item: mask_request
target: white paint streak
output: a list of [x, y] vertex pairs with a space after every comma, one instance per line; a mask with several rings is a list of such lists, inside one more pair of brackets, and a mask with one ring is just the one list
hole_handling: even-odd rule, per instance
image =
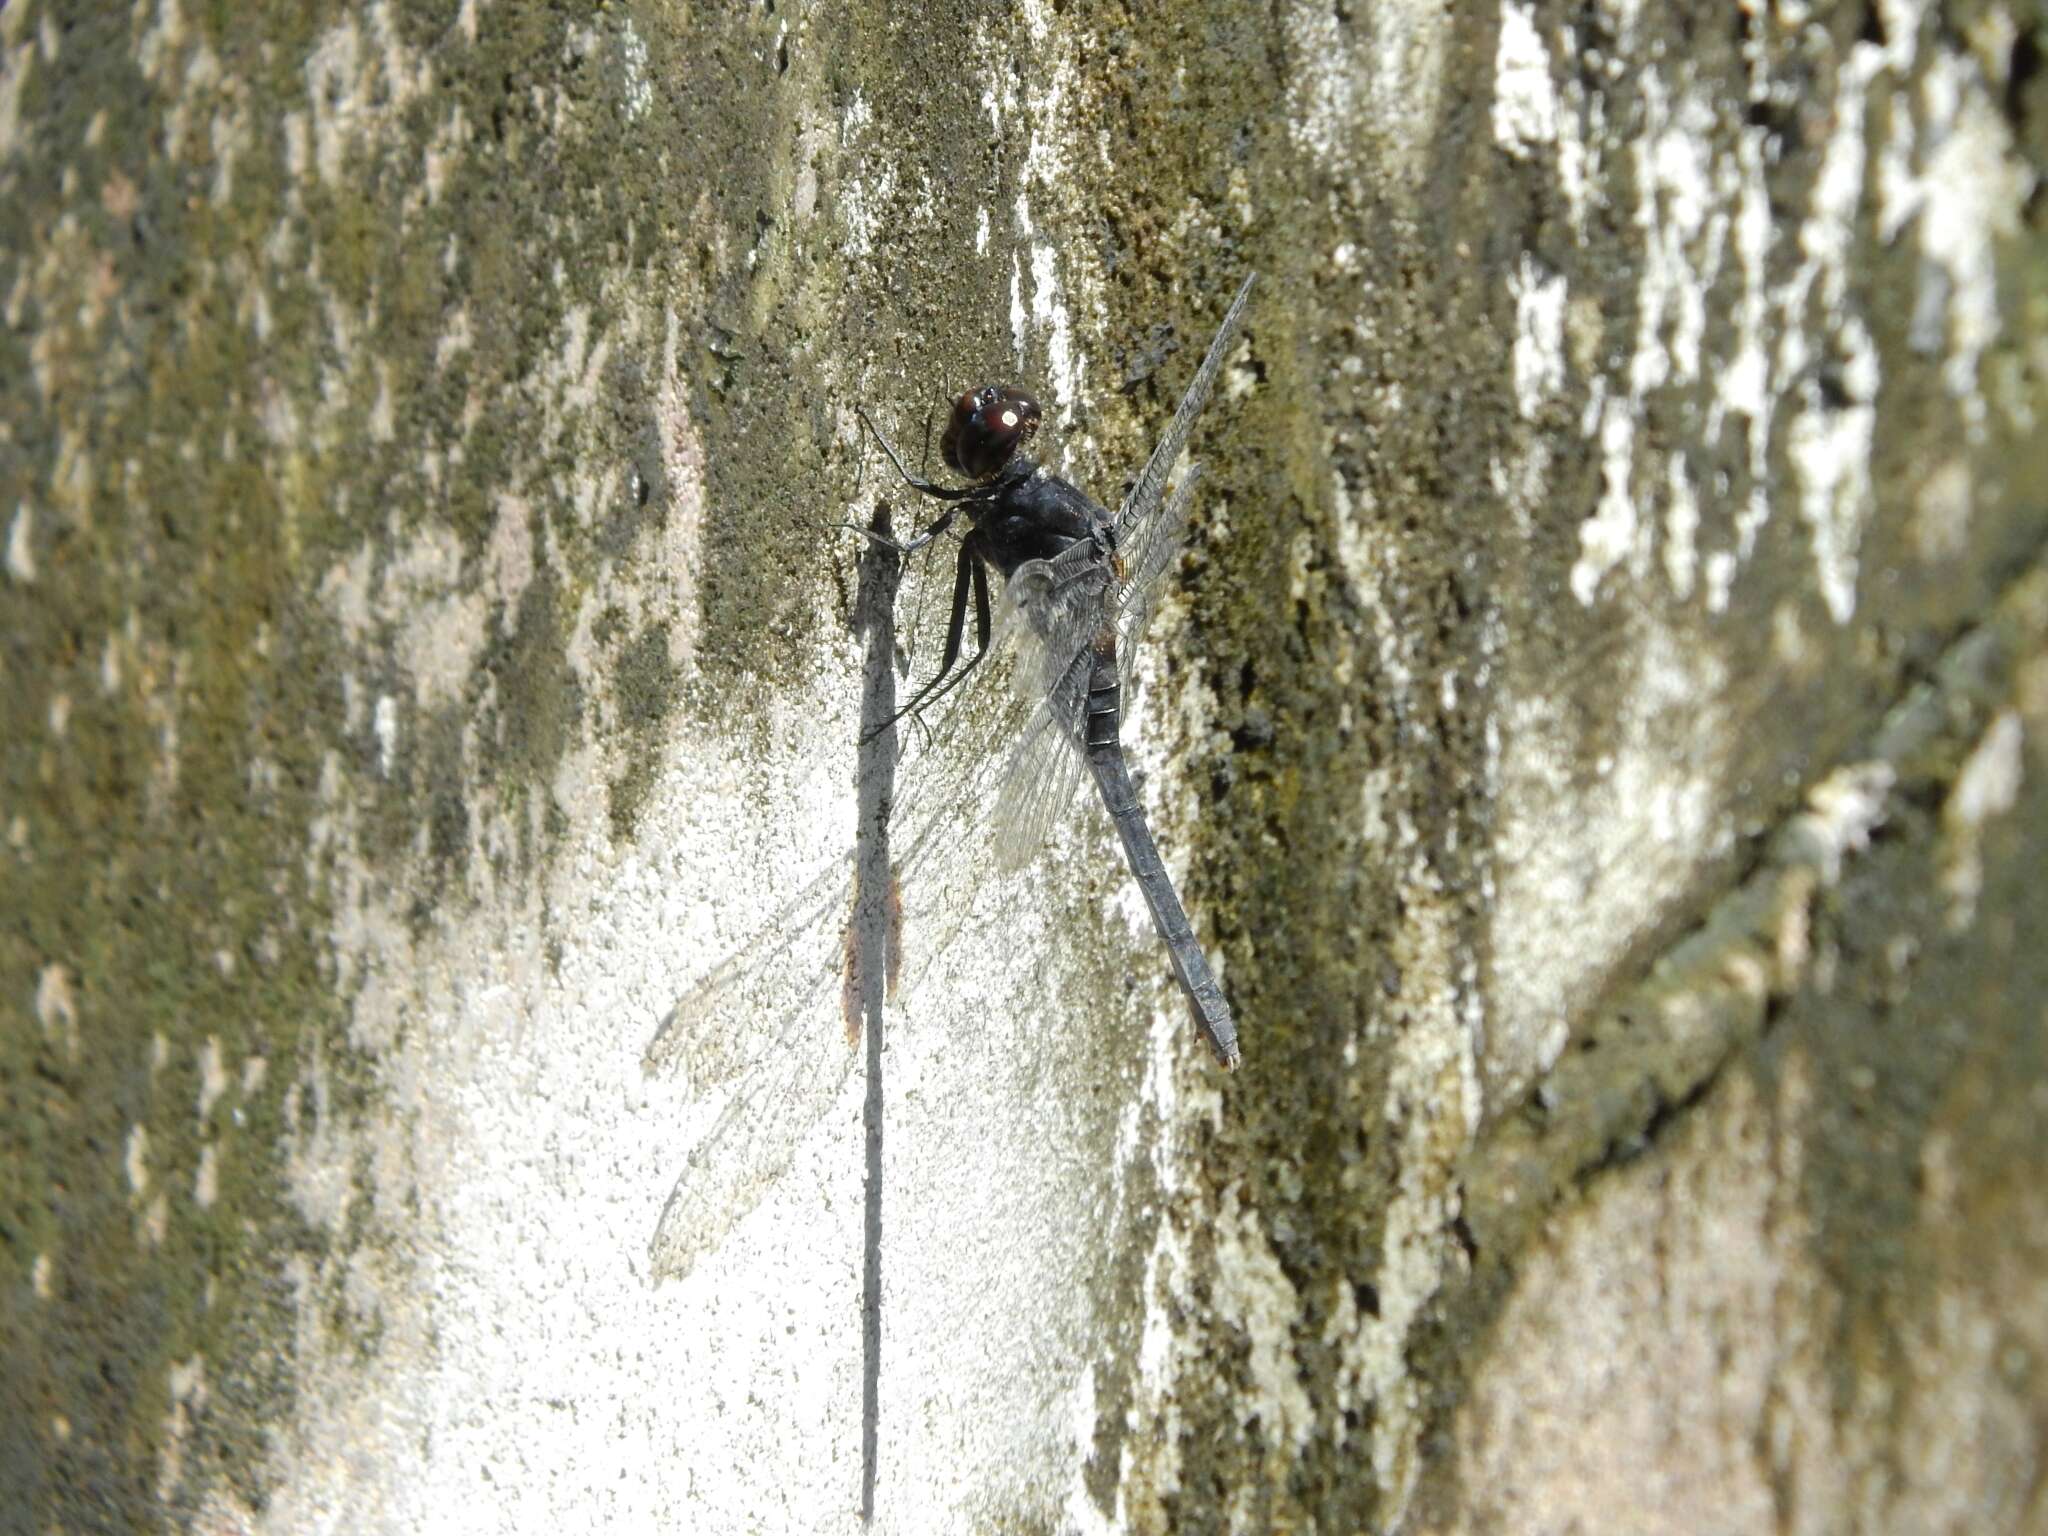
[[1516, 333], [1512, 357], [1514, 388], [1520, 415], [1526, 420], [1534, 420], [1545, 402], [1561, 394], [1565, 379], [1563, 333], [1566, 281], [1562, 274], [1549, 272], [1526, 251], [1508, 282], [1516, 303]]
[[[1872, 507], [1869, 465], [1878, 384], [1876, 351], [1865, 326], [1844, 304], [1866, 165], [1865, 101], [1870, 82], [1885, 63], [1884, 51], [1872, 44], [1853, 47], [1838, 77], [1834, 129], [1825, 148], [1808, 215], [1799, 228], [1799, 248], [1805, 260], [1793, 283], [1801, 304], [1811, 291], [1823, 306], [1818, 325], [1788, 327], [1779, 348], [1780, 378], [1796, 384], [1803, 408], [1787, 428], [1786, 445], [1800, 487], [1800, 512], [1811, 531], [1817, 580], [1830, 616], [1844, 624], [1853, 613], [1861, 534]], [[1832, 400], [1814, 375], [1806, 337], [1814, 332], [1839, 347], [1839, 402]]]
[[2009, 125], [1988, 94], [1976, 64], [1965, 56], [1941, 52], [1929, 64], [1920, 92], [1926, 120], [1924, 170], [1909, 181], [1897, 176], [1887, 220], [1896, 225], [1917, 214], [1922, 267], [1913, 328], [1916, 348], [1944, 354], [1943, 379], [1950, 395], [1961, 404], [1973, 441], [1982, 441], [1987, 408], [1978, 376], [1981, 357], [2000, 331], [1994, 242], [2019, 233], [2019, 214], [2034, 185], [2034, 171], [2015, 155]]
[[200, 1088], [197, 1106], [198, 1117], [203, 1122], [209, 1117], [214, 1106], [230, 1086], [230, 1079], [226, 1070], [222, 1046], [217, 1036], [209, 1036], [198, 1053]]
[[1570, 588], [1581, 605], [1592, 606], [1603, 578], [1637, 551], [1639, 525], [1632, 488], [1634, 428], [1632, 403], [1623, 398], [1609, 398], [1601, 414], [1600, 447], [1604, 488], [1596, 512], [1582, 523], [1578, 532], [1581, 552], [1570, 573]]
[[1736, 340], [1731, 356], [1717, 369], [1704, 439], [1710, 448], [1717, 445], [1730, 415], [1744, 423], [1750, 490], [1735, 512], [1736, 544], [1732, 550], [1715, 551], [1706, 562], [1708, 611], [1725, 611], [1740, 564], [1748, 559], [1769, 513], [1769, 451], [1773, 402], [1767, 342], [1772, 321], [1767, 263], [1773, 232], [1764, 174], [1765, 154], [1762, 130], [1745, 128], [1737, 139], [1733, 161], [1723, 163], [1720, 183], [1735, 205], [1729, 233], [1740, 281], [1732, 316]]
[[1638, 510], [1636, 431], [1648, 398], [1668, 386], [1691, 387], [1701, 376], [1707, 293], [1718, 275], [1729, 219], [1718, 206], [1710, 132], [1714, 123], [1713, 105], [1698, 88], [1672, 91], [1654, 70], [1640, 75], [1645, 128], [1630, 146], [1639, 198], [1634, 220], [1642, 243], [1636, 302], [1636, 334], [1625, 381], [1603, 403], [1597, 417], [1603, 480], [1601, 501], [1580, 528], [1581, 554], [1570, 575], [1572, 591], [1581, 604], [1592, 605], [1606, 576], [1625, 562], [1638, 579], [1649, 572], [1656, 521]]
[[373, 732], [378, 744], [380, 773], [388, 779], [394, 766], [398, 727], [397, 700], [391, 695], [386, 694], [378, 696], [373, 713]]
[[18, 503], [15, 515], [10, 524], [6, 552], [6, 568], [10, 577], [17, 583], [26, 584], [33, 582], [38, 574], [32, 546], [33, 520], [29, 505], [25, 502]]
[[646, 43], [629, 17], [622, 28], [620, 40], [620, 54], [622, 70], [622, 88], [629, 118], [638, 121], [645, 118], [653, 103], [653, 85], [648, 71], [649, 55]]
[[1664, 568], [1674, 594], [1682, 601], [1690, 597], [1695, 585], [1697, 559], [1696, 538], [1700, 522], [1699, 505], [1683, 452], [1674, 452], [1669, 459], [1669, 484], [1665, 525]]
[[148, 1161], [148, 1137], [146, 1128], [138, 1122], [131, 1126], [126, 1142], [124, 1166], [131, 1192], [138, 1197], [147, 1192], [150, 1180]]
[[1389, 171], [1413, 183], [1427, 168], [1427, 149], [1433, 140], [1452, 13], [1441, 6], [1407, 0], [1372, 7], [1343, 17], [1329, 5], [1298, 0], [1284, 12], [1280, 22], [1291, 57], [1286, 124], [1296, 146], [1333, 170], [1349, 170], [1372, 156], [1383, 174]]
[[1044, 337], [1044, 375], [1053, 398], [1061, 402], [1064, 410], [1070, 411], [1081, 396], [1084, 371], [1073, 341], [1067, 306], [1061, 294], [1054, 253], [1050, 244], [1040, 241], [1032, 244], [1033, 318]]
[[2020, 715], [2011, 708], [2000, 713], [1973, 749], [1941, 810], [1944, 841], [1941, 882], [1951, 904], [1948, 920], [1951, 929], [1960, 929], [1972, 922], [1983, 885], [1982, 834], [1987, 822], [2010, 811], [2017, 803], [2023, 777], [2024, 731]]
[[1495, 142], [1512, 155], [1526, 159], [1532, 147], [1556, 143], [1558, 135], [1558, 96], [1551, 76], [1549, 55], [1535, 25], [1533, 4], [1525, 5], [1509, 0], [1502, 7], [1499, 43], [1496, 58], [1493, 118]]
[[1807, 405], [1787, 428], [1786, 451], [1800, 484], [1800, 515], [1810, 528], [1817, 584], [1828, 612], [1837, 624], [1845, 624], [1854, 613], [1861, 535], [1875, 502], [1869, 470], [1876, 422], [1876, 347], [1858, 320], [1845, 318], [1839, 336], [1848, 356], [1840, 374], [1845, 398], [1839, 405], [1826, 400], [1817, 385], [1808, 384], [1800, 391]]
[[1011, 264], [1009, 318], [1014, 352], [1020, 364], [1025, 355], [1028, 332], [1028, 312], [1024, 303], [1022, 289], [1022, 257], [1013, 251]]

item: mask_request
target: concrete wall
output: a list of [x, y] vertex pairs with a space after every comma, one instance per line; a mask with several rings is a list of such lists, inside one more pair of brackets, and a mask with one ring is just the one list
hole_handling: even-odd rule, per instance
[[[2048, 513], [2045, 19], [2037, 6], [1872, 6], [946, 5], [80, 5], [13, 0], [0, 13], [0, 1472], [4, 1531], [770, 1531], [935, 1531], [2048, 1531], [2048, 959]], [[996, 869], [983, 818], [1000, 747], [970, 739], [999, 686], [908, 745], [894, 814], [903, 960], [883, 1034], [850, 1046], [842, 981], [864, 653], [926, 677], [942, 643], [950, 560], [912, 563], [889, 632], [863, 629], [860, 520], [923, 516], [858, 429], [859, 404], [914, 452], [935, 401], [990, 376], [1041, 390], [1051, 462], [1113, 503], [1149, 448], [1240, 277], [1261, 283], [1193, 449], [1206, 469], [1189, 548], [1148, 634], [1131, 745], [1160, 838], [1238, 1011], [1246, 1063], [1233, 1078], [1207, 1065], [1102, 815], [1085, 798], [1027, 871]]]

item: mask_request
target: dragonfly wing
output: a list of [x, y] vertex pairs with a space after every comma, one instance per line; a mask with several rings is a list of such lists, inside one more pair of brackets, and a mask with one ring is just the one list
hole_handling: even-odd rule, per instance
[[1180, 554], [1199, 469], [1190, 465], [1159, 516], [1146, 523], [1138, 549], [1127, 552], [1122, 583], [1106, 573], [1084, 545], [1053, 561], [1022, 567], [1006, 592], [1005, 622], [1018, 629], [1016, 681], [1020, 689], [1037, 679], [1043, 692], [1010, 754], [1000, 785], [994, 816], [995, 846], [1002, 868], [1013, 871], [1034, 857], [1053, 824], [1072, 803], [1086, 765], [1078, 746], [1092, 652], [1103, 618], [1120, 590], [1123, 603], [1115, 610], [1120, 678], [1128, 686], [1134, 654], [1162, 577]]
[[1164, 573], [1177, 562], [1184, 546], [1189, 509], [1200, 474], [1199, 466], [1190, 464], [1159, 515], [1145, 526], [1138, 548], [1126, 554], [1125, 597], [1118, 614], [1119, 671], [1122, 682], [1129, 685], [1134, 655], [1158, 594]]
[[789, 1016], [807, 1016], [836, 990], [844, 954], [837, 937], [851, 910], [854, 874], [848, 862], [836, 860], [786, 903], [751, 942], [721, 962], [676, 1001], [643, 1054], [643, 1068], [649, 1075], [683, 1070], [700, 1092], [733, 1078], [780, 1049]]
[[1056, 724], [1078, 736], [1086, 701], [1090, 654], [1112, 621], [1122, 587], [1115, 568], [1093, 544], [1076, 544], [1052, 560], [1026, 562], [1006, 582], [1001, 623], [1014, 646], [1017, 659], [1011, 678], [1019, 701], [1032, 713], [1049, 704]]
[[1131, 661], [1164, 572], [1179, 555], [1198, 471], [1189, 469], [1159, 515], [1145, 526], [1139, 548], [1127, 558], [1121, 582], [1090, 546], [1076, 546], [1052, 561], [1030, 563], [1020, 568], [1006, 587], [1003, 623], [1013, 633], [1017, 658], [1013, 679], [1021, 695], [1036, 694], [1035, 704], [1014, 742], [999, 784], [994, 816], [995, 847], [1004, 869], [1016, 869], [1035, 855], [1052, 825], [1071, 805], [1085, 767], [1079, 747], [1092, 655], [1108, 615], [1114, 612], [1122, 680], [1129, 682]]
[[1083, 760], [1068, 731], [1057, 723], [1049, 706], [1041, 704], [1008, 762], [992, 817], [994, 848], [1001, 868], [1010, 872], [1022, 867], [1037, 855], [1053, 825], [1072, 804], [1082, 776]]
[[1217, 330], [1202, 363], [1183, 396], [1172, 419], [1119, 510], [1116, 522], [1120, 543], [1130, 543], [1157, 510], [1172, 469], [1208, 397], [1234, 340], [1257, 274], [1248, 275], [1238, 291]]
[[1108, 625], [1118, 585], [1114, 570], [1096, 547], [1082, 543], [1051, 560], [1028, 562], [1012, 574], [1005, 586], [1003, 625], [1013, 635], [1017, 659], [1012, 678], [1026, 717], [1004, 756], [994, 809], [995, 847], [1003, 867], [1015, 869], [1035, 855], [1053, 821], [1071, 804], [1081, 776], [1080, 740], [1093, 649]]
[[656, 1280], [686, 1276], [703, 1255], [715, 1249], [759, 1205], [774, 1182], [787, 1171], [802, 1140], [827, 1113], [858, 1057], [827, 1029], [819, 1030], [817, 1018], [801, 1013], [792, 1019], [803, 1038], [784, 1040], [772, 1068], [755, 1072], [728, 1102], [708, 1136], [693, 1150], [667, 1201], [648, 1252]]
[[[693, 1149], [667, 1200], [648, 1252], [656, 1278], [680, 1278], [723, 1241], [767, 1196], [859, 1062], [840, 1025], [847, 956], [844, 934], [854, 903], [856, 882], [850, 860], [837, 860], [786, 903], [753, 940], [719, 964], [676, 1002], [642, 1055], [649, 1074], [683, 1074], [697, 1093], [737, 1082], [708, 1134]], [[892, 863], [915, 888], [960, 861], [958, 854], [980, 832], [974, 817], [961, 814], [961, 795], [975, 793], [976, 773], [988, 774], [987, 753], [955, 752], [943, 722], [929, 752], [924, 790], [892, 816]], [[920, 936], [930, 965], [952, 937], [924, 931]], [[941, 913], [965, 913], [968, 901], [937, 902]], [[1008, 709], [1005, 691], [985, 689]]]

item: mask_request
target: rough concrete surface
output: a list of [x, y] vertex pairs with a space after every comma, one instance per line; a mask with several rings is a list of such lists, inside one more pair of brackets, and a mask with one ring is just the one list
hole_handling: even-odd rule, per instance
[[[2047, 19], [2006, 0], [1747, 5], [942, 4], [85, 4], [8, 0], [0, 37], [0, 1531], [546, 1532], [901, 1531], [2048, 1531], [2048, 970], [2048, 502]], [[859, 427], [860, 405], [913, 454], [935, 402], [991, 376], [1038, 390], [1054, 467], [1116, 502], [1247, 271], [1260, 283], [1191, 450], [1204, 466], [1189, 547], [1147, 635], [1127, 739], [1162, 846], [1240, 1020], [1243, 1070], [1208, 1065], [1103, 817], [1085, 798], [1022, 873], [989, 856], [991, 686], [909, 734], [888, 820], [901, 957], [879, 1037], [846, 978], [853, 848], [881, 831], [862, 690], [927, 677], [942, 645], [951, 559], [913, 561], [879, 642], [856, 522], [923, 518]]]

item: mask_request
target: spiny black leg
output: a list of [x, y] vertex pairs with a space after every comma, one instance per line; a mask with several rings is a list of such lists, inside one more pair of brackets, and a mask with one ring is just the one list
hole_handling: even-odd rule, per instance
[[893, 447], [867, 415], [864, 409], [857, 407], [857, 412], [905, 483], [921, 494], [947, 501], [969, 500], [986, 494], [985, 488], [978, 486], [956, 488], [942, 487], [908, 471]]
[[933, 685], [928, 685], [929, 698], [922, 696], [913, 701], [913, 707], [928, 707], [952, 691], [986, 655], [990, 646], [992, 634], [991, 610], [985, 565], [977, 556], [973, 565], [973, 587], [976, 611], [977, 649], [974, 655], [940, 687], [933, 691]]
[[[973, 534], [963, 544], [961, 556], [963, 575], [957, 582], [945, 658], [938, 674], [878, 730], [907, 714], [920, 720], [922, 709], [949, 694], [987, 655], [992, 639], [992, 616], [986, 570]], [[965, 594], [961, 584], [970, 572], [976, 613], [977, 651], [950, 679], [947, 674], [957, 658], [964, 626]]]
[[940, 679], [936, 678], [905, 708], [918, 711], [911, 717], [922, 722], [922, 711], [949, 694], [987, 656], [992, 636], [991, 612], [985, 565], [977, 558], [973, 566], [973, 582], [977, 619], [977, 650], [971, 658], [939, 686]]
[[959, 507], [948, 507], [923, 533], [908, 541], [899, 541], [890, 536], [858, 523], [848, 522], [840, 524], [845, 529], [862, 533], [872, 541], [905, 557], [916, 553], [934, 541], [947, 529], [958, 514]]
[[906, 703], [885, 720], [861, 737], [862, 744], [872, 739], [907, 714], [913, 713], [944, 680], [958, 659], [963, 634], [968, 593], [979, 567], [972, 550], [964, 542], [956, 565], [956, 580], [945, 647], [940, 668], [935, 676]]

